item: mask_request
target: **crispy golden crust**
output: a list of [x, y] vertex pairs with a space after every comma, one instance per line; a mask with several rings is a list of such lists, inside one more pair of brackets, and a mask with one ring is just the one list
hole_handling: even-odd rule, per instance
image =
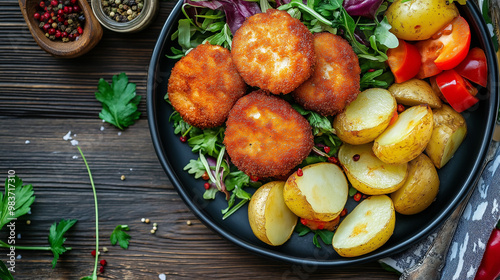
[[249, 175], [265, 178], [276, 178], [287, 174], [307, 157], [314, 144], [311, 128], [307, 120], [292, 108], [290, 104], [280, 98], [266, 94], [263, 90], [258, 90], [240, 98], [231, 110], [226, 125], [224, 143], [232, 162], [242, 171]]
[[238, 99], [245, 94], [247, 86], [236, 70], [229, 51], [221, 46], [206, 44], [202, 44], [195, 48], [179, 61], [175, 64], [168, 82], [168, 87], [169, 99], [172, 105], [186, 122], [193, 126], [201, 128], [207, 128], [219, 126], [223, 124], [227, 117], [231, 108]]
[[335, 115], [345, 108], [346, 105], [356, 98], [359, 92], [360, 84], [360, 69], [358, 59], [352, 48], [347, 41], [339, 36], [327, 32], [314, 34], [314, 44], [316, 56], [316, 66], [311, 78], [298, 87], [293, 93], [294, 99], [306, 109], [318, 112], [323, 115]]
[[260, 88], [275, 94], [286, 94], [292, 91], [309, 78], [313, 71], [315, 59], [312, 35], [304, 24], [297, 19], [292, 18], [287, 12], [278, 10], [268, 9], [266, 13], [260, 13], [249, 17], [235, 33], [232, 43], [231, 53], [237, 69], [247, 84]]

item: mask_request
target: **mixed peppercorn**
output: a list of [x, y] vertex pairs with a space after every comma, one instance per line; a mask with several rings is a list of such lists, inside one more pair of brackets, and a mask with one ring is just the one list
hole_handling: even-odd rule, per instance
[[83, 34], [83, 29], [85, 18], [81, 8], [78, 4], [77, 0], [51, 0], [47, 1], [40, 1], [33, 16], [39, 22], [39, 26], [45, 34], [45, 36], [51, 40], [60, 40], [63, 42], [75, 41], [79, 36]]
[[102, 6], [104, 13], [112, 19], [117, 22], [127, 22], [132, 20], [136, 18], [141, 12], [144, 6], [143, 0], [102, 0]]

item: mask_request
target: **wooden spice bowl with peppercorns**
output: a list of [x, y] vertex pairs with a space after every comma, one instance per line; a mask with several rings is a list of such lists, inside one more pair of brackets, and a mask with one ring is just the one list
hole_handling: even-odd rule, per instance
[[95, 17], [90, 7], [86, 0], [19, 0], [19, 4], [24, 18], [34, 39], [41, 48], [48, 53], [56, 57], [71, 58], [77, 57], [86, 53], [96, 46], [102, 37], [103, 33], [102, 27]]

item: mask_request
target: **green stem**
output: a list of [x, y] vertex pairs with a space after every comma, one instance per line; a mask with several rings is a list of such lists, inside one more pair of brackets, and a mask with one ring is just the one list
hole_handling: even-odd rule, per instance
[[186, 131], [186, 133], [185, 131], [182, 135], [184, 138], [190, 131], [193, 127], [194, 126], [190, 126]]
[[[24, 250], [39, 250], [50, 251], [51, 249], [51, 247], [40, 247], [26, 246], [10, 245], [2, 241], [0, 241], [0, 247], [7, 248], [14, 247], [15, 249]], [[71, 250], [71, 248], [66, 248], [69, 250]]]
[[333, 25], [333, 23], [322, 16], [313, 9], [306, 5], [300, 2], [291, 2], [289, 3], [278, 7], [278, 10], [287, 10], [291, 8], [292, 7], [297, 7], [302, 10], [305, 11], [314, 17], [319, 21], [326, 25], [331, 26]]
[[95, 263], [93, 272], [92, 277], [92, 279], [97, 279], [97, 270], [99, 253], [99, 241], [98, 214], [98, 205], [96, 191], [92, 176], [91, 171], [84, 155], [82, 151], [78, 145], [77, 147], [83, 159], [88, 172], [90, 181], [93, 191], [94, 200], [95, 208], [95, 214], [96, 234], [95, 232], [96, 240], [96, 248]]
[[249, 201], [250, 200], [244, 199], [246, 200], [242, 200], [230, 210], [226, 213], [223, 215], [222, 219], [224, 220], [228, 217], [234, 213]]

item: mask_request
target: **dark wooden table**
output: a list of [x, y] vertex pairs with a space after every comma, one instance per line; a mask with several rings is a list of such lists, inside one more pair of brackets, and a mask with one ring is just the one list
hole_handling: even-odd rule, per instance
[[[93, 267], [91, 252], [95, 246], [94, 208], [92, 191], [86, 169], [76, 147], [62, 138], [69, 132], [72, 138], [78, 142], [90, 165], [96, 186], [99, 203], [100, 245], [110, 250], [102, 256], [108, 263], [105, 273], [99, 275], [104, 279], [159, 279], [160, 274], [166, 274], [166, 279], [199, 278], [251, 279], [397, 279], [396, 274], [384, 271], [377, 263], [331, 269], [286, 264], [256, 256], [221, 238], [196, 219], [177, 194], [158, 161], [151, 142], [145, 104], [147, 71], [156, 38], [176, 1], [161, 1], [161, 11], [151, 26], [138, 34], [119, 34], [106, 30], [100, 43], [89, 54], [73, 59], [58, 59], [47, 54], [38, 47], [25, 24], [16, 0], [0, 0], [0, 179], [3, 183], [11, 169], [28, 184], [33, 184], [36, 197], [31, 212], [16, 223], [17, 245], [34, 246], [46, 246], [50, 224], [63, 219], [78, 219], [77, 224], [66, 234], [67, 240], [65, 245], [74, 248], [61, 256], [55, 269], [51, 268], [52, 253], [44, 251], [15, 251], [21, 256], [16, 262], [15, 279], [76, 279], [91, 274]], [[93, 97], [100, 77], [110, 81], [112, 76], [125, 71], [131, 82], [137, 83], [137, 93], [143, 97], [140, 104], [141, 118], [136, 124], [122, 132], [99, 119], [98, 115], [102, 105]], [[118, 224], [129, 225], [132, 238], [128, 251], [111, 245], [108, 237]], [[0, 249], [0, 260], [6, 261], [7, 249]], [[155, 235], [150, 233], [153, 221], [159, 224]], [[7, 233], [5, 227], [0, 234], [0, 240], [6, 240]], [[141, 218], [150, 218], [151, 224], [142, 223]]]

